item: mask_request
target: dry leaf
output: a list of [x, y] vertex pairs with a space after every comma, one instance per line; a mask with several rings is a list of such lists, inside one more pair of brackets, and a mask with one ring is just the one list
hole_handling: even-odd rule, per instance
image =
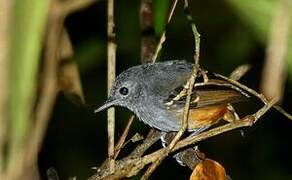
[[226, 178], [226, 174], [225, 170], [223, 166], [217, 162], [213, 160], [209, 159], [205, 158], [207, 159], [202, 160], [195, 168], [192, 173], [190, 180], [225, 180]]

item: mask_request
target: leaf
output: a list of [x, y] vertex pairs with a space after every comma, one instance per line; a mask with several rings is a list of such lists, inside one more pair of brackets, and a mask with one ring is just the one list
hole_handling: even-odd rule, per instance
[[168, 11], [170, 2], [172, 2], [169, 0], [156, 0], [158, 1], [154, 1], [155, 5], [154, 10], [154, 25], [156, 34], [158, 35], [162, 34], [162, 33], [165, 29], [165, 27], [167, 19]]
[[19, 171], [16, 167], [21, 167], [18, 165], [23, 163], [22, 153], [23, 147], [29, 131], [31, 116], [31, 112], [33, 105], [33, 101], [36, 95], [35, 91], [36, 87], [37, 74], [42, 44], [43, 36], [45, 29], [50, 1], [48, 0], [15, 0], [10, 3], [12, 7], [10, 27], [12, 29], [9, 33], [10, 39], [8, 59], [9, 57], [9, 105], [7, 110], [9, 118], [9, 140], [7, 156], [8, 172], [10, 167], [14, 170], [10, 172]]
[[227, 176], [225, 170], [223, 166], [217, 162], [213, 160], [207, 158], [203, 160], [195, 167], [189, 180], [225, 180]]

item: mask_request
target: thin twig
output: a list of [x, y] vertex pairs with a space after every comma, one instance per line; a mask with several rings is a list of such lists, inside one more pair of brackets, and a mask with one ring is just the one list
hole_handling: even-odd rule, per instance
[[193, 21], [192, 17], [189, 12], [189, 8], [187, 0], [185, 0], [184, 8], [186, 12], [187, 10], [186, 16], [189, 21], [190, 21], [195, 40], [195, 54], [194, 56], [195, 64], [192, 71], [192, 74], [188, 82], [187, 95], [184, 111], [183, 121], [182, 121], [180, 130], [178, 132], [167, 147], [165, 153], [161, 156], [152, 164], [150, 166], [146, 171], [142, 177], [141, 179], [143, 180], [148, 179], [148, 178], [151, 174], [158, 166], [168, 155], [187, 129], [188, 124], [188, 120], [189, 108], [191, 97], [193, 87], [196, 80], [197, 75], [199, 68], [200, 39], [200, 35], [197, 30], [196, 26]]
[[119, 153], [122, 148], [127, 136], [130, 129], [132, 123], [135, 117], [133, 114], [129, 119], [125, 128], [118, 142], [115, 146], [115, 154], [114, 156], [116, 159]]
[[288, 119], [292, 120], [292, 115], [288, 113], [281, 107], [277, 105], [272, 106], [278, 111], [288, 118]]
[[[128, 156], [121, 160], [117, 161], [116, 166], [116, 170], [114, 173], [110, 173], [105, 169], [101, 169], [100, 174], [96, 174], [90, 178], [91, 180], [96, 179], [116, 179], [124, 177], [128, 177], [132, 176], [136, 174], [143, 168], [148, 164], [152, 163], [142, 178], [142, 179], [146, 179], [160, 163], [169, 153], [185, 147], [203, 140], [217, 135], [237, 128], [249, 126], [253, 125], [275, 102], [275, 101], [268, 102], [264, 96], [259, 94], [255, 91], [243, 85], [236, 81], [220, 75], [216, 74], [217, 76], [227, 80], [233, 84], [260, 98], [265, 104], [259, 111], [252, 115], [247, 116], [238, 121], [233, 122], [207, 131], [199, 134], [195, 136], [189, 137], [178, 142], [180, 137], [180, 133], [177, 134], [177, 139], [173, 140], [169, 146], [165, 148], [156, 151], [148, 155], [141, 157], [147, 148], [143, 148], [145, 143], [141, 144], [142, 153], [136, 153], [135, 150]], [[199, 48], [200, 40], [198, 40], [200, 36], [197, 30], [192, 21], [192, 29], [194, 33], [195, 38], [197, 38], [196, 43], [196, 53], [194, 57], [195, 61], [195, 65], [194, 68], [196, 71], [200, 70], [199, 65]], [[182, 123], [182, 128], [179, 130], [183, 133], [186, 128], [187, 122], [188, 105], [186, 102], [184, 117], [184, 123]], [[193, 83], [191, 83], [192, 77], [189, 81], [189, 85], [194, 83], [196, 76], [197, 72], [193, 72]], [[161, 136], [158, 133], [157, 136], [153, 136], [157, 139]], [[190, 92], [188, 92], [188, 98], [190, 98]], [[163, 42], [164, 41], [160, 41], [160, 47]], [[156, 53], [156, 57], [154, 57], [154, 61], [156, 58], [158, 53]], [[150, 140], [150, 144], [155, 141]], [[143, 141], [145, 142], [148, 138]], [[160, 50], [156, 51], [159, 52]], [[187, 90], [191, 91], [190, 89]], [[186, 101], [189, 102], [189, 100]]]
[[[141, 42], [142, 40], [141, 47], [141, 60], [142, 64], [147, 63], [152, 61], [152, 59], [155, 43], [154, 33], [153, 20], [153, 13], [152, 0], [143, 0], [142, 2], [141, 0], [140, 15], [141, 30], [143, 36]], [[153, 143], [157, 141], [157, 140], [151, 137], [156, 134], [152, 134], [155, 130], [152, 129], [149, 133], [147, 137], [144, 141], [143, 144], [138, 146], [131, 154], [135, 154], [135, 156], [138, 154], [141, 156]], [[133, 120], [133, 118], [129, 119], [128, 124], [125, 129], [124, 132], [116, 146], [116, 150], [115, 157], [117, 157], [118, 153], [124, 145], [125, 140], [129, 130], [131, 124]], [[107, 163], [107, 162], [103, 163], [103, 164], [100, 169], [105, 167]]]
[[[214, 73], [214, 75], [223, 79], [227, 81], [236, 86], [237, 86], [253, 95], [256, 97], [257, 97], [265, 104], [267, 104], [268, 101], [264, 95], [262, 94], [257, 93], [256, 91], [236, 81], [232, 79], [226, 77], [220, 74]], [[289, 119], [292, 120], [292, 115], [291, 115], [284, 110], [284, 109], [277, 105], [273, 105], [274, 108], [279, 112], [284, 115]]]
[[[121, 160], [117, 161], [117, 165], [123, 164], [124, 162], [129, 161], [129, 159], [141, 158], [141, 157], [156, 141], [160, 139], [161, 135], [161, 134], [158, 130], [152, 129], [151, 129], [148, 134], [147, 136], [142, 143], [135, 148], [130, 154], [130, 155], [125, 158]], [[108, 159], [98, 168], [97, 169], [97, 173], [89, 178], [89, 180], [103, 179], [111, 174], [108, 169]], [[124, 172], [124, 176], [120, 174], [123, 173], [119, 171], [122, 169], [116, 169], [115, 173], [114, 173], [116, 177], [125, 177], [125, 176], [127, 172]], [[119, 174], [121, 175], [116, 175]]]
[[150, 166], [146, 171], [142, 177], [141, 180], [146, 180], [151, 174], [158, 166], [162, 161], [162, 160], [166, 158], [171, 151], [182, 136], [186, 130], [188, 125], [188, 120], [189, 108], [191, 97], [193, 87], [197, 74], [197, 69], [194, 65], [193, 72], [193, 73], [189, 81], [188, 82], [189, 84], [187, 93], [186, 104], [185, 104], [183, 120], [181, 124], [182, 124], [180, 129], [165, 150], [165, 152], [160, 156], [158, 158], [154, 163], [150, 165]]
[[[191, 145], [214, 136], [221, 134], [228, 131], [243, 127], [251, 126], [270, 108], [274, 105], [275, 101], [271, 101], [266, 104], [257, 112], [251, 115], [249, 115], [237, 121], [232, 122], [222, 126], [217, 127], [201, 133], [195, 136], [188, 137], [180, 141], [176, 144], [172, 150], [172, 152], [176, 151], [187, 146]], [[102, 172], [106, 173], [102, 176], [95, 175], [90, 178], [90, 180], [105, 179], [112, 179], [132, 176], [138, 173], [141, 169], [147, 165], [156, 161], [160, 157], [164, 155], [167, 147], [156, 151], [141, 158], [141, 157], [130, 156], [124, 159], [117, 162], [116, 170], [114, 174], [110, 174], [105, 170]]]
[[235, 80], [229, 78], [220, 74], [216, 73], [214, 73], [215, 76], [223, 79], [236, 86], [248, 92], [256, 97], [258, 97], [265, 105], [268, 102], [264, 95], [262, 94], [257, 93], [256, 91], [240, 83]]
[[[107, 28], [108, 43], [107, 47], [108, 77], [108, 94], [110, 94], [110, 90], [112, 87], [115, 77], [116, 56], [116, 45], [115, 41], [114, 22], [114, 0], [108, 0], [107, 3], [107, 15], [108, 19]], [[107, 110], [108, 123], [108, 152], [109, 160], [110, 172], [114, 172], [115, 170], [115, 162], [114, 158], [115, 154], [114, 142], [115, 130], [115, 111], [113, 107], [112, 107]]]
[[[162, 48], [162, 46], [166, 38], [165, 33], [166, 35], [166, 31], [165, 29], [161, 36], [159, 41], [156, 47], [155, 53], [154, 54], [152, 60], [154, 63], [157, 59], [158, 55]], [[171, 20], [175, 9], [177, 4], [178, 0], [174, 0], [173, 4], [170, 11], [167, 21], [168, 24]]]
[[174, 147], [174, 151], [187, 146], [191, 144], [194, 144], [205, 139], [221, 134], [228, 131], [242, 127], [251, 126], [256, 122], [257, 122], [259, 118], [267, 112], [276, 102], [277, 101], [273, 100], [269, 102], [268, 102], [259, 110], [255, 113], [251, 115], [248, 115], [241, 119], [237, 121], [232, 122], [225, 125], [214, 128], [205, 132], [203, 132], [197, 135], [192, 137], [188, 137], [185, 139], [179, 142], [175, 148]]

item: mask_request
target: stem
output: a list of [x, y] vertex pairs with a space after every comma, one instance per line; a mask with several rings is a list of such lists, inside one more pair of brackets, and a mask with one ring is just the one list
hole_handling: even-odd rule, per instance
[[[114, 0], [108, 0], [107, 3], [107, 14], [108, 18], [107, 31], [108, 40], [107, 57], [108, 67], [107, 65], [108, 71], [108, 94], [110, 94], [110, 91], [115, 78], [116, 55], [116, 45], [115, 41], [114, 24]], [[115, 170], [115, 162], [114, 158], [115, 150], [114, 146], [115, 126], [115, 111], [113, 107], [112, 107], [107, 110], [108, 123], [108, 152], [110, 168], [110, 172], [114, 172]]]

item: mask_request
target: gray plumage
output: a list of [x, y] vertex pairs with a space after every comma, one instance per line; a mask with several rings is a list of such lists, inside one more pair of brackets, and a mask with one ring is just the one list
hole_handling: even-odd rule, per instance
[[[97, 112], [112, 106], [120, 106], [125, 107], [134, 112], [139, 119], [150, 126], [165, 132], [178, 131], [180, 127], [180, 121], [174, 114], [170, 112], [171, 109], [165, 105], [166, 100], [174, 93], [178, 93], [176, 91], [179, 87], [183, 87], [185, 85], [191, 74], [193, 65], [185, 61], [174, 60], [176, 61], [157, 62], [157, 63], [140, 65], [132, 67], [123, 72], [116, 78], [108, 99], [105, 103], [95, 111]], [[176, 110], [184, 108], [184, 101], [183, 101], [172, 107], [171, 108]], [[193, 96], [197, 96], [195, 92]], [[198, 104], [192, 105], [197, 106]]]

